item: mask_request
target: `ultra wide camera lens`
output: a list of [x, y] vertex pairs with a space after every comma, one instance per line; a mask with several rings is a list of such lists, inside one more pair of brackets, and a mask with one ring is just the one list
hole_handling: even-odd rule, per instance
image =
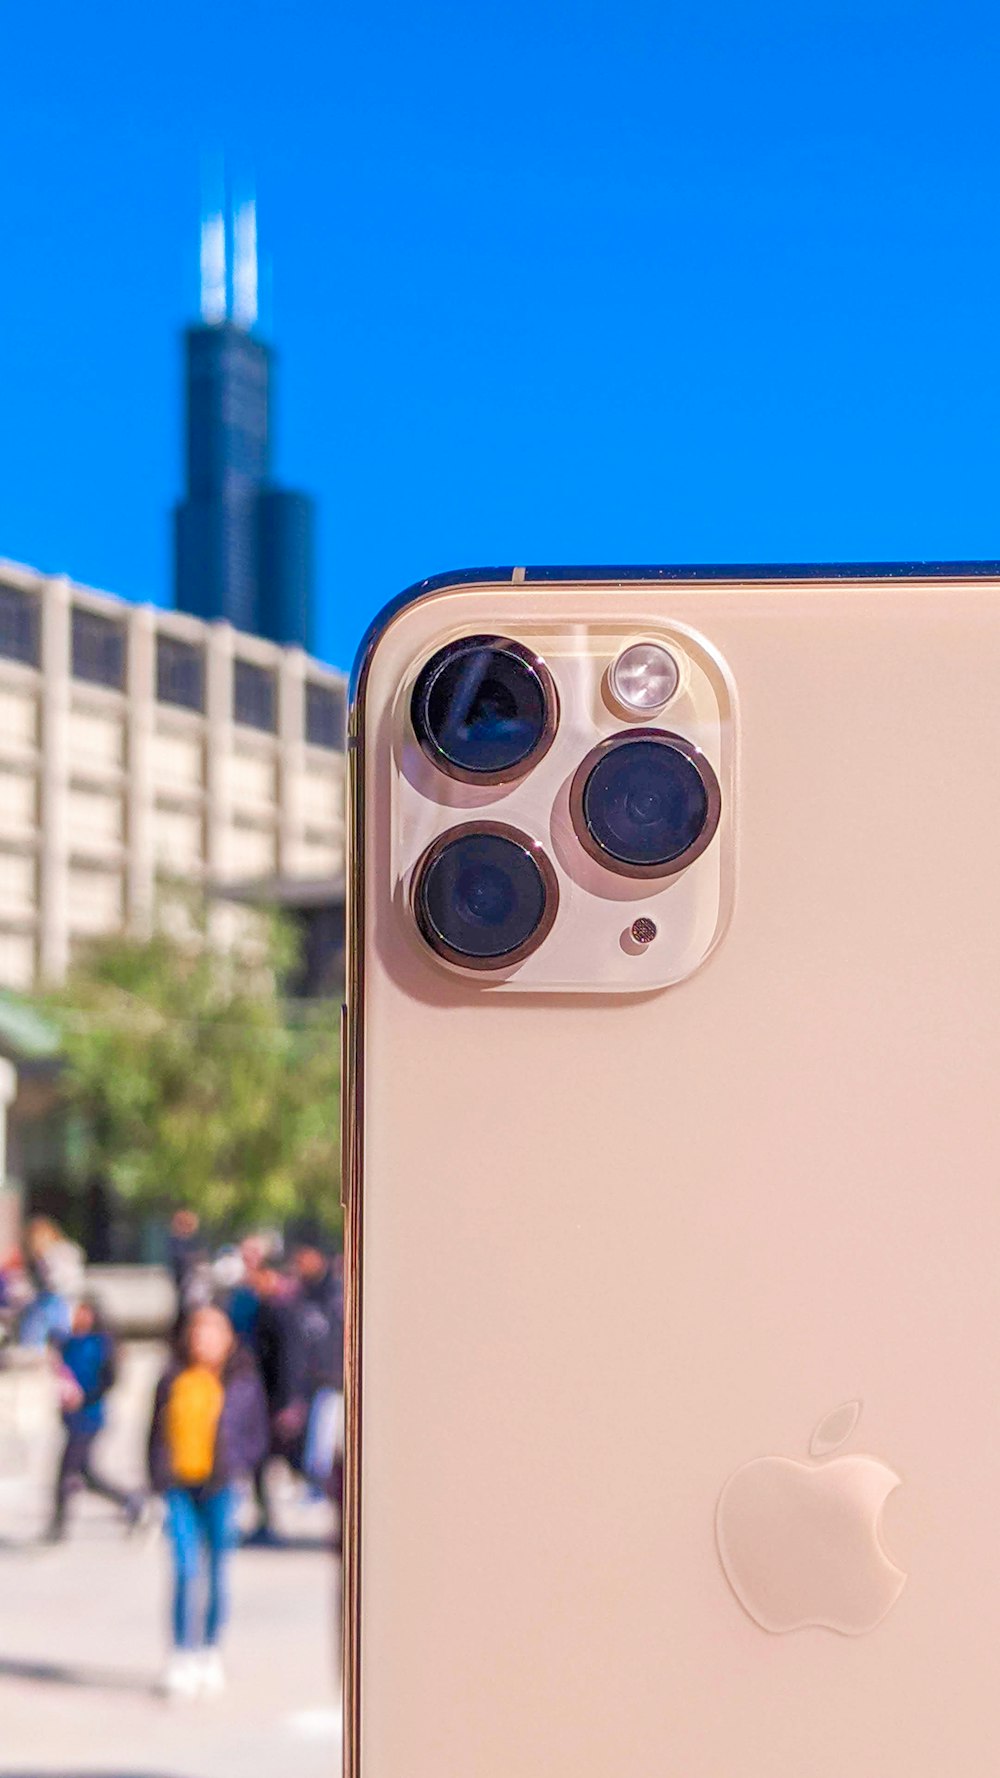
[[414, 880], [413, 905], [420, 932], [433, 950], [447, 961], [467, 968], [484, 969], [507, 967], [522, 960], [538, 947], [552, 926], [558, 906], [558, 884], [552, 867], [540, 845], [518, 830], [495, 822], [452, 829], [429, 848], [419, 863]]
[[443, 647], [421, 670], [414, 689], [411, 706], [412, 727], [423, 750], [441, 772], [463, 781], [486, 784], [506, 782], [522, 775], [550, 746], [558, 720], [555, 686], [545, 665], [522, 644], [497, 636], [470, 636]]
[[590, 854], [618, 874], [640, 877], [667, 876], [687, 866], [707, 848], [717, 828], [722, 799], [714, 770], [698, 749], [680, 737], [660, 730], [635, 730], [608, 740], [586, 757], [575, 775], [571, 792], [571, 805], [578, 836]]

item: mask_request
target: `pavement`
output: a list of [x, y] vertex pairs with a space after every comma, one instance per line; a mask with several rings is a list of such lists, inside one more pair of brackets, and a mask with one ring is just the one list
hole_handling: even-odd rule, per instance
[[[277, 1520], [288, 1541], [279, 1549], [240, 1549], [234, 1557], [232, 1619], [224, 1650], [229, 1684], [221, 1698], [191, 1703], [168, 1703], [157, 1691], [167, 1649], [168, 1575], [166, 1546], [158, 1523], [127, 1536], [112, 1507], [91, 1497], [77, 1499], [66, 1543], [52, 1547], [40, 1543], [60, 1440], [58, 1420], [47, 1379], [39, 1379], [0, 1400], [0, 1774], [7, 1778], [277, 1778], [332, 1778], [339, 1772], [341, 1735], [338, 1666], [339, 1567], [329, 1551], [330, 1510], [325, 1503], [305, 1501], [292, 1477], [276, 1471]], [[121, 1380], [112, 1397], [111, 1422], [96, 1451], [96, 1466], [129, 1486], [139, 1480], [150, 1398], [164, 1355], [150, 1342], [124, 1347]]]

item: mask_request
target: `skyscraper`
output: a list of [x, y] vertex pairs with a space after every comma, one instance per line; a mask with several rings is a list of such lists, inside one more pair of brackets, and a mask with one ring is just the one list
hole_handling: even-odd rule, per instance
[[220, 618], [279, 643], [313, 648], [314, 506], [309, 495], [280, 487], [271, 478], [270, 425], [274, 359], [271, 349], [254, 331], [257, 318], [256, 222], [253, 201], [241, 204], [232, 216], [216, 213], [203, 221], [201, 260], [201, 322], [185, 332], [186, 446], [186, 494], [175, 510], [175, 597], [177, 608], [204, 619]]

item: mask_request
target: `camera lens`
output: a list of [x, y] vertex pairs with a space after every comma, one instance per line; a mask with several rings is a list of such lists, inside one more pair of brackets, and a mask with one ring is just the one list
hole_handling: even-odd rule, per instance
[[576, 832], [589, 853], [618, 874], [640, 877], [669, 875], [687, 866], [706, 849], [716, 830], [721, 809], [721, 794], [714, 771], [698, 749], [680, 737], [660, 730], [641, 730], [613, 737], [589, 754], [577, 771], [570, 794]]
[[558, 906], [558, 884], [552, 867], [540, 845], [519, 830], [496, 823], [454, 828], [433, 843], [417, 866], [413, 894], [415, 916], [424, 939], [439, 956], [462, 967], [479, 969], [500, 968], [519, 962], [538, 947], [552, 926]]
[[520, 644], [500, 636], [468, 636], [441, 649], [421, 670], [414, 689], [411, 707], [412, 725], [421, 747], [441, 772], [463, 781], [484, 784], [505, 782], [518, 777], [546, 751], [554, 736], [557, 719], [557, 702], [554, 684], [545, 664]]

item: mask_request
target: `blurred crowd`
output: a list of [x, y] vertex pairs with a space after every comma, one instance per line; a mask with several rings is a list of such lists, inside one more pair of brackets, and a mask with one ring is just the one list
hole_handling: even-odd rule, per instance
[[99, 1443], [118, 1366], [117, 1346], [96, 1301], [87, 1295], [83, 1253], [49, 1218], [34, 1218], [25, 1229], [23, 1248], [0, 1259], [0, 1331], [8, 1344], [41, 1352], [52, 1369], [63, 1428], [63, 1441], [46, 1533], [51, 1542], [66, 1536], [73, 1496], [87, 1488], [112, 1502], [130, 1528], [143, 1522], [159, 1500], [172, 1558], [171, 1654], [164, 1686], [173, 1697], [203, 1695], [223, 1685], [219, 1646], [228, 1610], [228, 1565], [249, 1496], [254, 1506], [242, 1542], [279, 1545], [268, 1476], [275, 1461], [286, 1464], [314, 1498], [328, 1497], [335, 1509], [334, 1547], [339, 1549], [343, 1476], [344, 1297], [342, 1261], [316, 1230], [302, 1235], [285, 1249], [276, 1233], [256, 1233], [213, 1254], [194, 1211], [181, 1208], [171, 1220], [169, 1258], [177, 1299], [170, 1354], [156, 1391], [149, 1428], [147, 1485], [140, 1489], [121, 1487], [100, 1466]]
[[212, 1304], [225, 1310], [239, 1348], [252, 1355], [266, 1401], [269, 1430], [267, 1454], [252, 1472], [259, 1522], [252, 1541], [271, 1542], [275, 1534], [265, 1480], [269, 1458], [280, 1457], [313, 1486], [325, 1489], [339, 1506], [342, 1487], [344, 1322], [343, 1262], [315, 1232], [297, 1238], [286, 1254], [276, 1233], [248, 1235], [236, 1248], [225, 1248], [213, 1258], [202, 1240], [198, 1218], [192, 1210], [179, 1210], [172, 1220], [170, 1258], [177, 1296], [177, 1333], [197, 1311]]

